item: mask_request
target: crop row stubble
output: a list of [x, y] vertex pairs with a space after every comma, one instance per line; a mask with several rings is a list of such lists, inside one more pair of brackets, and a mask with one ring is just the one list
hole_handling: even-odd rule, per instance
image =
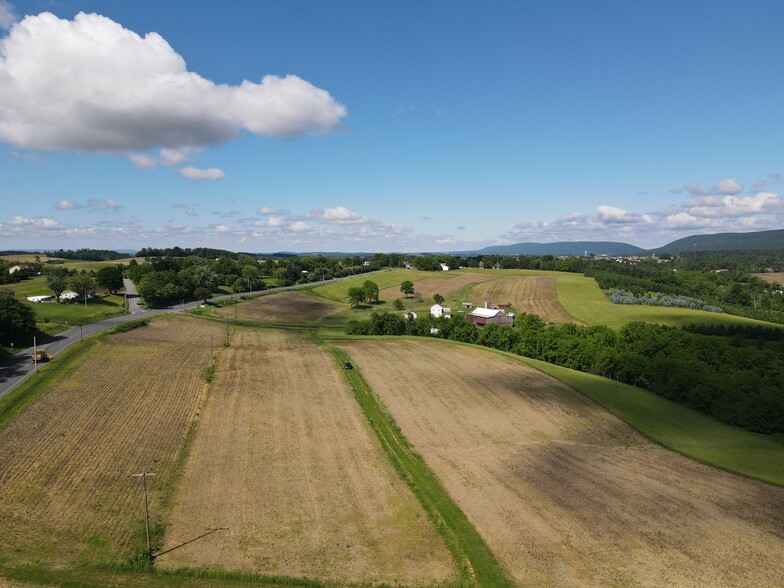
[[[199, 374], [209, 361], [210, 333], [219, 341], [223, 331], [219, 325], [182, 317], [160, 319], [143, 328], [103, 338], [79, 365], [54, 382], [41, 398], [0, 432], [0, 557], [13, 562], [101, 562], [128, 557], [132, 550], [144, 546], [143, 525], [138, 517], [142, 494], [137, 480], [130, 477], [131, 472], [154, 471], [158, 476], [150, 482], [150, 505], [154, 523], [159, 520], [161, 496], [158, 489], [166, 485], [187, 432], [208, 389]], [[59, 370], [56, 358], [47, 370]], [[127, 541], [131, 551], [119, 553]]]

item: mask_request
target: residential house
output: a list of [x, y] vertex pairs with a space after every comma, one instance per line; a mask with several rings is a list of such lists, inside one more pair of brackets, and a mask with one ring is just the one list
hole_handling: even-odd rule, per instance
[[435, 304], [430, 308], [431, 316], [435, 318], [442, 317], [451, 318], [451, 308], [445, 307], [439, 304]]

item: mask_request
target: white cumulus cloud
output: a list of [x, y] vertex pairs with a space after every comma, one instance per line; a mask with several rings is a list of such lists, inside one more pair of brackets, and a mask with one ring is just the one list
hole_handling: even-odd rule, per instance
[[189, 179], [200, 179], [217, 180], [225, 177], [225, 173], [221, 170], [217, 168], [200, 169], [192, 166], [186, 166], [178, 170], [178, 173], [183, 177]]
[[367, 224], [371, 220], [359, 213], [342, 206], [333, 207], [322, 210], [318, 209], [311, 211], [309, 217], [325, 223], [348, 224]]
[[737, 195], [743, 191], [743, 186], [738, 182], [734, 179], [726, 179], [719, 182], [715, 185], [714, 190], [717, 194], [724, 195]]
[[61, 210], [78, 209], [83, 207], [79, 204], [75, 203], [66, 199], [59, 199], [55, 206], [56, 209]]
[[[348, 111], [325, 91], [296, 76], [264, 76], [259, 83], [244, 81], [238, 86], [216, 84], [188, 70], [182, 57], [158, 33], [150, 32], [143, 37], [108, 18], [95, 14], [80, 13], [72, 20], [61, 19], [47, 12], [18, 21], [0, 44], [0, 140], [22, 147], [43, 150], [69, 150], [122, 153], [157, 148], [180, 149], [205, 147], [237, 137], [241, 131], [280, 137], [294, 137], [337, 130]], [[177, 159], [172, 152], [161, 153], [163, 161]]]

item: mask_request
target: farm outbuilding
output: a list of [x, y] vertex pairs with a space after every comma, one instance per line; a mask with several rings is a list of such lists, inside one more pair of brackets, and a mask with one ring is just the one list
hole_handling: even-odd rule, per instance
[[513, 316], [508, 315], [499, 309], [477, 308], [465, 315], [466, 320], [474, 323], [479, 326], [483, 326], [489, 324], [496, 324], [504, 326], [512, 326], [513, 322]]
[[412, 320], [417, 318], [417, 313], [413, 310], [409, 310], [403, 313], [405, 314], [403, 315], [405, 319], [412, 319]]
[[431, 308], [431, 316], [435, 318], [442, 317], [451, 318], [451, 308], [447, 307], [443, 307], [442, 305], [438, 304], [434, 304]]

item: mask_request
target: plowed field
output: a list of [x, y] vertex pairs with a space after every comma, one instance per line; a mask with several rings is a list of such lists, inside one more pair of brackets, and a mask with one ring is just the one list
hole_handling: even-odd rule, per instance
[[531, 313], [539, 315], [546, 321], [552, 321], [560, 324], [569, 322], [578, 323], [563, 307], [557, 299], [554, 276], [516, 276], [496, 279], [478, 284], [472, 287], [470, 291], [471, 301], [478, 306], [482, 306], [485, 300], [494, 303], [509, 303], [519, 312]]
[[271, 324], [306, 324], [311, 323], [320, 318], [345, 309], [345, 305], [295, 292], [282, 292], [258, 297], [238, 304], [222, 308], [216, 313], [220, 316]]
[[[457, 295], [464, 287], [470, 284], [490, 279], [490, 276], [472, 273], [450, 273], [449, 277], [445, 278], [436, 278], [428, 277], [414, 282], [415, 292], [425, 298], [431, 298], [434, 294], [438, 293], [445, 297]], [[400, 286], [398, 285], [380, 290], [380, 298], [384, 300], [393, 300], [404, 296], [400, 290]]]
[[[160, 513], [158, 487], [171, 477], [173, 464], [207, 388], [199, 374], [209, 361], [209, 336], [212, 331], [220, 338], [221, 326], [194, 319], [169, 317], [127, 333], [107, 337], [93, 348], [78, 366], [62, 374], [43, 397], [0, 431], [0, 558], [13, 558], [13, 562], [42, 561], [53, 564], [79, 559], [107, 561], [118, 557], [127, 541], [134, 550], [143, 545], [143, 518], [139, 518], [142, 496], [140, 483], [129, 474], [147, 470], [158, 474], [149, 484], [151, 513]], [[56, 359], [46, 370], [60, 370]]]
[[339, 582], [428, 584], [455, 576], [452, 559], [414, 496], [386, 458], [332, 356], [312, 343], [307, 334], [275, 330], [236, 329], [231, 346], [222, 352], [210, 393], [177, 494], [167, 535], [167, 549], [203, 534], [206, 527], [226, 528], [159, 557], [157, 565], [165, 567], [204, 566], [251, 570], [258, 573], [334, 580]]
[[575, 391], [514, 360], [484, 350], [437, 341], [386, 340], [342, 343], [392, 414], [406, 437], [412, 442], [515, 580], [521, 585], [590, 586], [782, 586], [784, 580], [784, 490], [713, 469], [656, 446]]

